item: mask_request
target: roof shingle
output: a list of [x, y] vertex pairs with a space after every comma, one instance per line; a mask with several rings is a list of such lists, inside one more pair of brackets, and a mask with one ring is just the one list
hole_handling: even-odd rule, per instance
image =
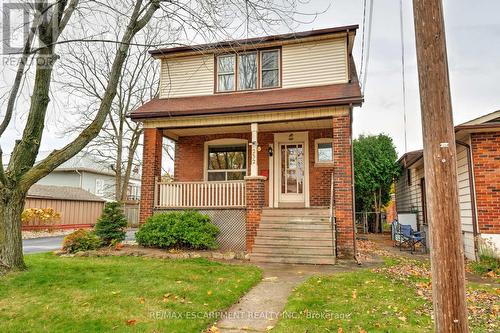
[[105, 200], [87, 191], [80, 188], [63, 186], [41, 185], [35, 184], [29, 189], [28, 194], [28, 198], [35, 198], [54, 199], [74, 201], [96, 201], [101, 202]]

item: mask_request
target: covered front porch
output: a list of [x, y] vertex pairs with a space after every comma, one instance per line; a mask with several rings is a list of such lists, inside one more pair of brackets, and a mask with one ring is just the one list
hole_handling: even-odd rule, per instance
[[[261, 219], [263, 208], [328, 208], [332, 201], [332, 176], [338, 193], [334, 199], [336, 203], [335, 212], [341, 217], [342, 231], [346, 234], [344, 241], [352, 243], [352, 216], [352, 212], [350, 147], [350, 108], [333, 107], [325, 109], [314, 109], [236, 116], [156, 119], [145, 122], [145, 134], [141, 213], [142, 222], [156, 211], [196, 209], [209, 215], [217, 226], [227, 229], [230, 234], [227, 238], [236, 237], [242, 240], [246, 249], [251, 251]], [[175, 142], [174, 179], [161, 179], [162, 142], [165, 136]]]

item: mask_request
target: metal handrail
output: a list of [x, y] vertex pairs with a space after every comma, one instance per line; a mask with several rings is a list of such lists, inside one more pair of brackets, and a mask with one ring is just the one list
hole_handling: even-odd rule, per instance
[[[334, 213], [335, 198], [334, 177], [334, 170], [332, 170], [331, 179], [331, 193], [330, 200], [329, 215], [331, 227], [332, 239], [332, 254], [334, 259], [334, 263], [336, 263], [337, 259], [336, 237], [337, 230], [336, 229], [336, 217]], [[335, 211], [336, 212], [336, 208]]]

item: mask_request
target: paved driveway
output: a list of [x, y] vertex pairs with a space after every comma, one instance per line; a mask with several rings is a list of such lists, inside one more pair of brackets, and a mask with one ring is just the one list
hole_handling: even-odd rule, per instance
[[[53, 237], [47, 237], [32, 239], [23, 240], [23, 251], [25, 254], [34, 253], [38, 253], [52, 251], [57, 250], [61, 248], [64, 236], [57, 236]], [[126, 240], [135, 240], [135, 235], [136, 229], [132, 229], [127, 231]]]

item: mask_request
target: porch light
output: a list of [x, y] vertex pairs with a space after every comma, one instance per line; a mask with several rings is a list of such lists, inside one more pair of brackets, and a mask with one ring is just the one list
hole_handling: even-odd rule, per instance
[[269, 146], [268, 150], [268, 154], [271, 158], [273, 155], [273, 150], [272, 146]]

